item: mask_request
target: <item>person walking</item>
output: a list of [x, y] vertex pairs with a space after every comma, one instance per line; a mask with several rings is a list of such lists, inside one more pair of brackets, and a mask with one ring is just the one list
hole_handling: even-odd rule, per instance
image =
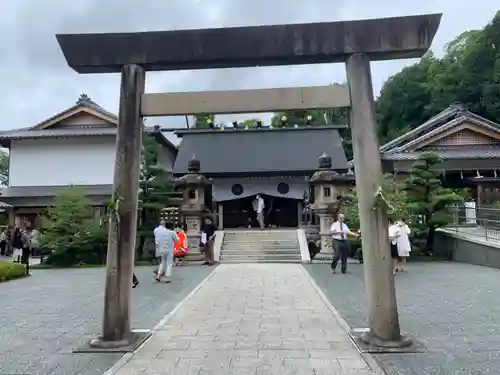
[[156, 281], [160, 282], [164, 272], [167, 278], [166, 283], [171, 283], [170, 277], [171, 277], [174, 254], [174, 246], [175, 242], [180, 241], [178, 237], [171, 222], [163, 222], [164, 225], [160, 225], [155, 232], [155, 243], [157, 247], [161, 257], [161, 262], [156, 277]]
[[30, 229], [26, 229], [21, 232], [22, 251], [21, 254], [21, 263], [25, 265], [26, 275], [28, 276], [30, 275], [29, 270], [29, 266], [31, 247], [31, 231]]
[[22, 240], [22, 233], [20, 229], [21, 228], [16, 227], [12, 236], [12, 247], [13, 251], [12, 254], [13, 262], [17, 263], [21, 263], [21, 258], [23, 245]]
[[398, 226], [391, 217], [389, 220], [388, 234], [390, 243], [390, 251], [392, 262], [393, 275], [395, 275], [398, 270], [398, 239], [400, 235], [400, 231]]
[[261, 229], [265, 229], [264, 212], [265, 204], [263, 199], [261, 195], [257, 194], [256, 198], [253, 203], [253, 207], [255, 211], [257, 216], [257, 220]]
[[4, 256], [6, 254], [7, 242], [7, 230], [3, 230], [0, 235], [0, 255]]
[[180, 223], [179, 223], [176, 230], [179, 241], [175, 243], [174, 254], [176, 265], [179, 266], [184, 264], [184, 256], [187, 254], [188, 250], [188, 245], [185, 224], [184, 225]]
[[216, 228], [211, 219], [208, 216], [203, 224], [202, 231], [205, 237], [204, 250], [205, 260], [203, 265], [207, 265], [212, 266], [214, 263], [214, 249], [213, 251]]
[[406, 263], [411, 251], [411, 243], [409, 237], [411, 233], [409, 226], [405, 222], [403, 218], [396, 223], [398, 229], [399, 235], [397, 239], [397, 254], [401, 262], [401, 266], [396, 268], [396, 272], [398, 269], [402, 272], [404, 272], [404, 268], [406, 267]]
[[337, 221], [331, 224], [330, 232], [332, 236], [332, 246], [334, 251], [334, 255], [331, 267], [334, 274], [339, 261], [341, 261], [341, 271], [344, 275], [347, 270], [347, 262], [349, 251], [349, 247], [347, 243], [347, 237], [350, 236], [355, 237], [359, 237], [359, 233], [352, 232], [344, 222], [345, 216], [341, 213], [337, 215]]

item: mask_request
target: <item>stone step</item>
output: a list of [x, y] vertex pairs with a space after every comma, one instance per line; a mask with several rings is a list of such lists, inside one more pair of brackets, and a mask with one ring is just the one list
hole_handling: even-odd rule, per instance
[[275, 255], [271, 254], [247, 255], [246, 254], [230, 255], [221, 254], [220, 260], [259, 260], [263, 261], [286, 260], [301, 260], [300, 252], [299, 254], [279, 254]]
[[295, 232], [278, 234], [270, 233], [254, 233], [250, 234], [236, 233], [233, 234], [224, 232], [224, 237], [227, 238], [274, 238], [278, 239], [285, 238], [297, 237], [297, 235]]
[[222, 248], [228, 248], [233, 247], [246, 249], [247, 248], [261, 248], [265, 249], [286, 248], [298, 248], [299, 246], [298, 241], [292, 242], [293, 241], [287, 242], [268, 243], [264, 242], [237, 242], [229, 241], [227, 242], [223, 242]]
[[226, 242], [246, 242], [250, 243], [261, 242], [298, 242], [298, 240], [297, 236], [291, 237], [282, 238], [266, 237], [253, 237], [244, 236], [240, 237], [224, 237], [223, 241]]
[[245, 256], [245, 254], [250, 255], [270, 254], [274, 255], [287, 254], [300, 254], [300, 250], [296, 248], [288, 249], [271, 250], [249, 249], [250, 250], [244, 249], [239, 249], [230, 248], [226, 249], [222, 249], [221, 254], [224, 255], [240, 255]]
[[243, 259], [239, 260], [221, 260], [221, 263], [230, 264], [252, 263], [271, 263], [269, 264], [278, 263], [276, 264], [283, 263], [301, 263], [301, 259], [294, 259], [274, 260], [262, 260], [246, 259]]

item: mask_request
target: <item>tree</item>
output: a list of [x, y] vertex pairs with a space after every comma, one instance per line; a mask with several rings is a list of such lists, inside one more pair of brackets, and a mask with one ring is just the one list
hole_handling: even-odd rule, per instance
[[141, 171], [139, 184], [140, 188], [139, 197], [139, 209], [138, 232], [139, 239], [137, 249], [138, 257], [142, 258], [144, 254], [144, 249], [147, 238], [151, 237], [154, 229], [158, 224], [160, 217], [160, 211], [168, 205], [174, 193], [173, 189], [172, 178], [158, 163], [158, 144], [152, 136], [145, 136], [143, 139], [143, 145]]
[[5, 152], [0, 150], [0, 186], [7, 186], [8, 184], [9, 170], [9, 155]]
[[406, 183], [406, 190], [408, 194], [408, 211], [417, 217], [417, 222], [411, 223], [415, 229], [415, 236], [422, 246], [425, 253], [432, 254], [433, 250], [433, 243], [435, 230], [449, 223], [451, 219], [449, 208], [452, 204], [457, 204], [463, 201], [462, 197], [450, 189], [442, 187], [441, 182], [441, 173], [438, 168], [442, 161], [436, 153], [429, 152], [423, 154], [413, 165]]
[[[381, 186], [383, 191], [383, 194], [389, 206], [388, 215], [394, 218], [408, 218], [408, 198], [404, 186], [405, 188], [404, 182], [396, 180], [392, 174], [385, 174], [383, 177]], [[360, 228], [359, 211], [356, 190], [354, 187], [343, 198], [341, 212], [345, 215], [347, 223], [352, 230], [356, 230]], [[349, 239], [351, 249], [356, 257], [362, 262], [361, 238], [354, 239]]]
[[[405, 189], [405, 182], [396, 180], [392, 174], [384, 174], [381, 185], [384, 197], [389, 206], [388, 215], [397, 218], [408, 218], [409, 214], [408, 201], [408, 196]], [[345, 215], [350, 227], [356, 228], [360, 228], [359, 216], [359, 212], [356, 191], [355, 187], [343, 198], [342, 211]]]
[[39, 241], [42, 247], [50, 252], [47, 263], [59, 266], [67, 266], [82, 263], [102, 263], [105, 258], [107, 239], [107, 227], [95, 220], [93, 209], [85, 194], [85, 190], [77, 187], [70, 187], [59, 192], [55, 199], [54, 205], [49, 207], [43, 217], [45, 230], [40, 234]]
[[382, 144], [418, 126], [450, 105], [454, 102], [461, 102], [474, 113], [496, 122], [500, 122], [500, 102], [498, 98], [500, 94], [500, 12], [498, 12], [490, 23], [483, 29], [464, 32], [448, 44], [443, 58], [437, 58], [431, 53], [426, 54], [418, 63], [404, 69], [399, 73], [390, 78], [384, 85], [376, 104], [379, 126], [380, 141]]
[[199, 114], [195, 116], [194, 115], [195, 123], [195, 128], [200, 129], [204, 129], [209, 128], [210, 121], [211, 122], [215, 125], [215, 115], [206, 113], [203, 114]]
[[379, 97], [376, 103], [376, 108], [379, 127], [379, 142], [383, 144], [417, 127], [439, 111], [435, 108], [430, 107], [431, 99], [431, 95], [429, 87], [430, 76], [438, 60], [429, 52], [422, 58], [420, 62], [411, 66], [405, 68], [399, 73], [393, 76], [384, 84]]
[[257, 122], [261, 121], [260, 119], [256, 118], [251, 118], [253, 119], [248, 119], [244, 121], [239, 123], [238, 126], [242, 128], [249, 128], [256, 127], [257, 123]]

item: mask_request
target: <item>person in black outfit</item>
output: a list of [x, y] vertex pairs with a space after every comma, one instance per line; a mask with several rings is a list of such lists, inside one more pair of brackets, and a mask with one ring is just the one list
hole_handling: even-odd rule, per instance
[[7, 230], [4, 230], [0, 235], [0, 253], [3, 257], [6, 254], [7, 242], [8, 235]]
[[22, 234], [19, 228], [15, 228], [15, 230], [12, 236], [12, 247], [13, 251], [12, 255], [13, 259], [13, 262], [20, 263], [21, 261], [21, 256], [22, 252], [21, 251], [23, 247], [22, 238]]
[[133, 275], [132, 281], [133, 285], [132, 288], [136, 288], [139, 284], [139, 282], [134, 272]]
[[21, 242], [22, 240], [22, 250], [21, 263], [25, 265], [26, 271], [26, 275], [29, 276], [29, 261], [31, 249], [31, 229], [28, 229], [23, 231], [21, 235], [22, 235]]
[[216, 228], [211, 219], [207, 217], [202, 227], [202, 232], [206, 233], [206, 241], [204, 254], [205, 256], [205, 262], [202, 264], [212, 266], [214, 263], [214, 254], [213, 250], [215, 235]]

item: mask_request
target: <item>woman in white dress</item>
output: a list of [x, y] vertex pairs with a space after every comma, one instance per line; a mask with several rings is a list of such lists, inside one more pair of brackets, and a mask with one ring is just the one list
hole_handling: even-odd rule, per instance
[[411, 245], [409, 237], [411, 231], [408, 225], [403, 220], [399, 220], [396, 224], [398, 228], [397, 233], [398, 231], [397, 242], [397, 250], [399, 258], [400, 258], [401, 266], [399, 270], [403, 272], [406, 265], [406, 258], [410, 255], [411, 249]]

